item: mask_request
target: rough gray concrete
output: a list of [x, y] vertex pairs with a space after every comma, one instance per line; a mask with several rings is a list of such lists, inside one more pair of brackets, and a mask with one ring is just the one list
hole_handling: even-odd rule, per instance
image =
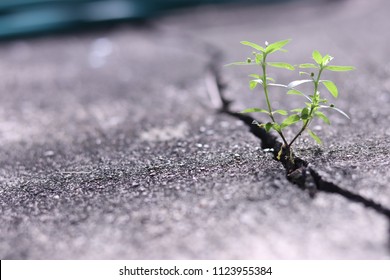
[[[355, 65], [358, 71], [331, 75], [339, 86], [340, 97], [336, 104], [353, 116], [351, 121], [331, 113], [332, 127], [315, 124], [315, 130], [324, 140], [324, 146], [316, 146], [306, 136], [297, 143], [296, 152], [327, 180], [366, 199], [370, 199], [390, 209], [389, 169], [390, 63], [387, 44], [390, 40], [388, 12], [390, 3], [384, 0], [356, 1], [303, 1], [277, 5], [206, 7], [186, 11], [157, 19], [146, 26], [123, 25], [112, 30], [6, 42], [0, 44], [0, 212], [0, 259], [197, 259], [201, 258], [242, 259], [255, 258], [278, 259], [389, 259], [389, 217], [341, 195], [319, 192], [314, 199], [286, 179], [284, 168], [261, 150], [259, 142], [242, 122], [224, 114], [218, 114], [208, 99], [205, 83], [206, 66], [210, 63], [210, 46], [224, 54], [223, 63], [244, 59], [251, 50], [239, 45], [239, 40], [268, 41], [292, 38], [288, 54], [281, 54], [278, 58], [294, 63], [309, 62], [311, 51], [317, 49], [335, 56], [335, 64]], [[260, 95], [251, 94], [247, 86], [247, 68], [223, 68], [221, 73], [228, 85], [227, 95], [235, 101], [234, 108], [241, 109], [261, 100]], [[272, 97], [281, 107], [292, 105], [282, 92], [275, 92]], [[278, 80], [287, 81], [290, 73], [280, 70], [273, 74]]]

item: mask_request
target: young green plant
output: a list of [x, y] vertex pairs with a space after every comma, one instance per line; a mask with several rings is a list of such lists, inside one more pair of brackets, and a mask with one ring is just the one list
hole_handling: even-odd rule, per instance
[[[249, 85], [251, 91], [261, 85], [265, 98], [266, 104], [265, 108], [254, 107], [243, 110], [242, 113], [252, 113], [257, 112], [267, 114], [269, 118], [269, 122], [261, 124], [255, 123], [269, 132], [271, 129], [277, 132], [283, 141], [283, 145], [278, 154], [277, 159], [281, 160], [282, 154], [288, 162], [294, 163], [294, 156], [291, 148], [294, 142], [306, 131], [318, 144], [321, 144], [321, 140], [309, 127], [313, 120], [317, 117], [330, 126], [330, 121], [323, 111], [329, 109], [335, 110], [344, 116], [349, 118], [347, 114], [332, 104], [328, 105], [328, 101], [320, 95], [320, 87], [322, 86], [336, 99], [339, 93], [336, 84], [329, 80], [321, 80], [322, 74], [326, 71], [333, 71], [340, 72], [354, 70], [353, 66], [342, 66], [328, 65], [334, 59], [329, 55], [322, 56], [319, 51], [313, 51], [312, 56], [314, 63], [306, 63], [298, 65], [298, 68], [311, 70], [310, 72], [300, 71], [299, 74], [308, 76], [308, 79], [295, 80], [286, 85], [285, 84], [275, 83], [274, 79], [268, 76], [268, 67], [282, 68], [289, 70], [295, 70], [294, 66], [288, 63], [282, 62], [270, 62], [267, 60], [270, 55], [278, 51], [287, 52], [283, 47], [288, 44], [291, 40], [283, 40], [270, 44], [266, 41], [264, 47], [251, 42], [243, 41], [240, 43], [250, 47], [254, 50], [251, 57], [247, 58], [245, 62], [236, 62], [228, 65], [250, 65], [259, 66], [260, 73], [250, 74], [251, 79]], [[269, 93], [271, 87], [281, 87], [286, 89], [288, 95], [303, 96], [306, 100], [303, 107], [290, 110], [276, 109], [272, 105]], [[289, 141], [286, 139], [284, 131], [289, 126], [300, 123], [300, 128], [294, 137]], [[306, 94], [297, 88], [306, 83], [313, 83], [313, 90], [311, 94]], [[281, 115], [285, 117], [281, 122], [278, 122], [276, 115]]]

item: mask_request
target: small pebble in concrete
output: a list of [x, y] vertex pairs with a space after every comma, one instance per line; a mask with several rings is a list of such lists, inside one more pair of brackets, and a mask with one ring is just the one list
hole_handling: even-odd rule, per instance
[[46, 151], [44, 153], [45, 158], [46, 157], [51, 157], [55, 155], [54, 151], [50, 150]]

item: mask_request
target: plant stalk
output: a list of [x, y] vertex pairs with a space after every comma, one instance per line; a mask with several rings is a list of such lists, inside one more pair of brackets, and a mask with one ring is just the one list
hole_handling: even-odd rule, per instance
[[[266, 54], [265, 56], [264, 54], [262, 63], [263, 79], [263, 89], [264, 91], [267, 104], [269, 113], [269, 115], [273, 123], [277, 123], [276, 122], [273, 115], [268, 93], [267, 79], [266, 72], [266, 64], [265, 59], [266, 61]], [[288, 143], [284, 136], [282, 132], [278, 130], [276, 130], [281, 137], [284, 143], [284, 146], [288, 147]]]

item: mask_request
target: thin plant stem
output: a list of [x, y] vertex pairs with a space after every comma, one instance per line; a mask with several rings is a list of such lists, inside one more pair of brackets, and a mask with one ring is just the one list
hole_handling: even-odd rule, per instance
[[[277, 123], [276, 122], [273, 115], [272, 110], [271, 104], [269, 99], [268, 90], [267, 80], [266, 69], [266, 56], [264, 53], [263, 58], [262, 64], [263, 78], [263, 87], [266, 100], [268, 108], [268, 112], [271, 119], [273, 123]], [[288, 147], [288, 143], [283, 134], [282, 131], [276, 130], [281, 137], [283, 141], [285, 146]]]

